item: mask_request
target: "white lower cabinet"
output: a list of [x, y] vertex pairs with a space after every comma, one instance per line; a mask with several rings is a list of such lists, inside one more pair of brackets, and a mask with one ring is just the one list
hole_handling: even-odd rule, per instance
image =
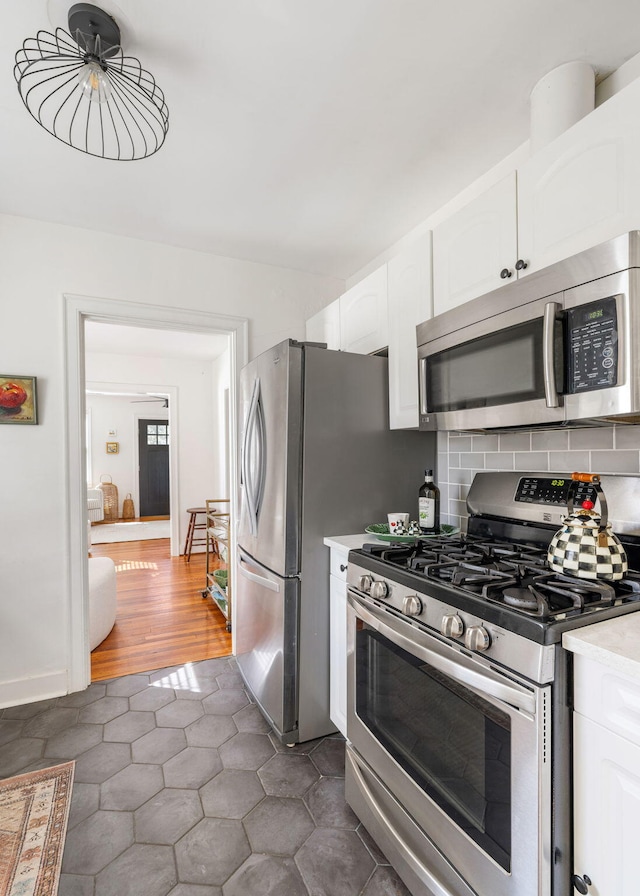
[[346, 697], [347, 675], [346, 665], [347, 649], [347, 585], [346, 578], [348, 551], [342, 552], [332, 547], [331, 554], [331, 569], [329, 594], [330, 604], [330, 718], [342, 735], [346, 737]]
[[637, 853], [640, 842], [640, 681], [592, 660], [576, 655], [575, 664], [576, 711], [574, 717], [574, 873], [586, 881], [588, 896], [635, 896], [640, 890], [637, 861]]

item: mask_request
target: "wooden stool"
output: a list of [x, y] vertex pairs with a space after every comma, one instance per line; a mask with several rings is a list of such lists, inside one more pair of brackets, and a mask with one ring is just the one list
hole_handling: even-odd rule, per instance
[[[195, 530], [206, 530], [206, 508], [203, 507], [199, 508], [188, 508], [186, 512], [190, 515], [183, 555], [188, 563], [191, 557], [192, 547], [195, 544], [206, 544], [206, 534], [202, 537], [194, 537]], [[204, 515], [204, 522], [198, 522], [197, 518], [200, 514]]]

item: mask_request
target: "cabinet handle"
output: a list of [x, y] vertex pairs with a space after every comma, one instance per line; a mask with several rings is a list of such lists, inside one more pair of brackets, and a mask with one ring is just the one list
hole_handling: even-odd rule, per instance
[[572, 880], [573, 887], [583, 896], [587, 896], [589, 887], [593, 883], [587, 874], [581, 875], [573, 875]]
[[513, 272], [506, 268], [503, 268], [500, 273], [500, 277], [503, 279], [507, 279], [511, 277]]
[[347, 569], [347, 565], [344, 564], [340, 564], [340, 570], [341, 572], [345, 572]]
[[529, 265], [522, 259], [518, 259], [515, 265], [516, 270], [519, 271], [526, 269]]

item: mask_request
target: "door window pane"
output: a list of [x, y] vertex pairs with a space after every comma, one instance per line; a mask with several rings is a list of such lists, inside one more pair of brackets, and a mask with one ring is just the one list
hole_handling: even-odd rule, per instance
[[147, 424], [146, 427], [147, 440], [147, 445], [169, 445], [169, 424]]

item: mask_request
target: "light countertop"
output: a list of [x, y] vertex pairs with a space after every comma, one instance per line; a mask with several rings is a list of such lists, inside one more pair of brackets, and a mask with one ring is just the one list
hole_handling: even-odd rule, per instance
[[599, 662], [616, 670], [632, 676], [640, 680], [640, 611], [629, 614], [574, 630], [563, 635], [563, 646], [574, 653]]
[[363, 544], [369, 541], [375, 540], [374, 536], [363, 533], [358, 534], [335, 536], [328, 536], [324, 538], [324, 544], [330, 548], [348, 552], [349, 550], [361, 548]]

